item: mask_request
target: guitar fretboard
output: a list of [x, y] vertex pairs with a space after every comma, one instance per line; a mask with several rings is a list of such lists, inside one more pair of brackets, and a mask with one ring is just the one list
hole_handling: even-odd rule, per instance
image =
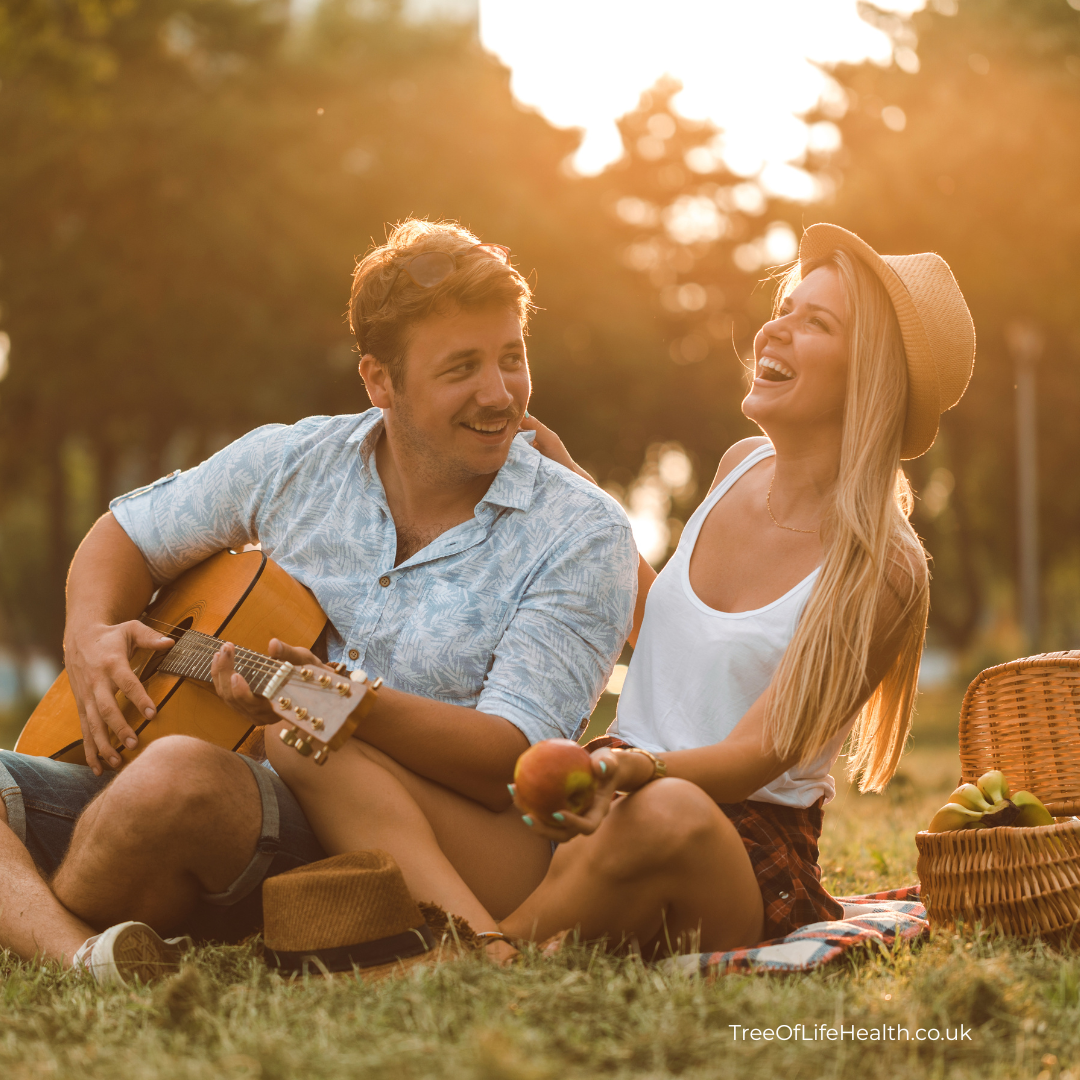
[[[189, 630], [183, 634], [168, 653], [158, 669], [163, 673], [179, 675], [205, 682], [211, 682], [210, 670], [212, 659], [223, 643], [220, 639], [195, 631]], [[236, 647], [234, 668], [248, 683], [253, 693], [261, 695], [282, 666], [282, 662], [244, 648]]]

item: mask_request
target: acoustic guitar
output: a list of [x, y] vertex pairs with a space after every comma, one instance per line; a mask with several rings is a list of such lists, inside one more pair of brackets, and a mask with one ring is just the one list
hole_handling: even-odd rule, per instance
[[[131, 760], [156, 739], [175, 734], [194, 736], [230, 750], [245, 751], [261, 745], [262, 730], [218, 698], [211, 683], [210, 662], [225, 639], [236, 644], [235, 669], [247, 680], [253, 693], [267, 698], [277, 716], [288, 723], [280, 732], [283, 742], [322, 764], [330, 751], [344, 745], [372, 704], [381, 679], [369, 682], [364, 671], [334, 673], [275, 660], [264, 654], [272, 637], [314, 648], [328, 619], [310, 592], [257, 549], [239, 553], [223, 551], [205, 560], [160, 589], [141, 620], [176, 642], [168, 651], [137, 650], [131, 664], [157, 709], [156, 715], [148, 721], [121, 691], [115, 695], [119, 708], [140, 739], [137, 748], [127, 750], [114, 735], [110, 740], [124, 763]], [[77, 706], [65, 672], [61, 673], [30, 716], [16, 744], [16, 752], [69, 762], [86, 763]]]

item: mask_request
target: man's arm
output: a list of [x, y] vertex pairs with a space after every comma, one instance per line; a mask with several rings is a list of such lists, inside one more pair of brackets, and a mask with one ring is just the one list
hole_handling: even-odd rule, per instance
[[155, 587], [223, 548], [240, 546], [252, 538], [260, 501], [280, 468], [288, 429], [269, 425], [248, 434], [187, 473], [175, 473], [116, 500], [83, 541], [73, 561], [68, 581], [68, 619], [65, 635], [65, 654], [68, 673], [79, 711], [88, 763], [100, 776], [103, 760], [116, 768], [121, 761], [108, 742], [110, 729], [129, 747], [137, 745], [136, 735], [122, 718], [113, 695], [120, 688], [145, 715], [153, 716], [153, 705], [128, 663], [136, 647], [167, 648], [172, 641], [134, 621], [143, 612]]
[[384, 687], [378, 691], [378, 701], [359, 726], [356, 735], [390, 756], [410, 770], [460, 793], [497, 812], [504, 810], [511, 802], [506, 784], [511, 779], [517, 757], [531, 745], [524, 733], [506, 719], [470, 708], [446, 704]]
[[108, 512], [99, 519], [81, 543], [72, 562], [67, 583], [67, 618], [64, 640], [66, 670], [79, 713], [87, 764], [100, 776], [103, 759], [115, 768], [122, 762], [108, 739], [110, 730], [131, 749], [137, 745], [137, 737], [120, 712], [114, 696], [119, 688], [149, 718], [156, 713], [152, 702], [128, 663], [136, 648], [165, 649], [173, 641], [138, 621], [155, 588], [143, 556], [112, 515]]

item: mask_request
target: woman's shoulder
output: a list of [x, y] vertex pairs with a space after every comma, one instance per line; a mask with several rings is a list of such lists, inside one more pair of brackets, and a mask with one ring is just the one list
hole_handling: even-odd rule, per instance
[[722, 457], [709, 491], [713, 491], [720, 482], [752, 453], [761, 447], [769, 444], [769, 440], [763, 436], [755, 436], [743, 439], [730, 446]]

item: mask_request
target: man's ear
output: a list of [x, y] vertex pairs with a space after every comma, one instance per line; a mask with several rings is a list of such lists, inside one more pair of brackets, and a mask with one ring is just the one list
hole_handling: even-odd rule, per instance
[[386, 369], [376, 357], [368, 352], [361, 357], [359, 364], [359, 372], [372, 405], [381, 408], [391, 407], [393, 402], [393, 387], [389, 374]]

